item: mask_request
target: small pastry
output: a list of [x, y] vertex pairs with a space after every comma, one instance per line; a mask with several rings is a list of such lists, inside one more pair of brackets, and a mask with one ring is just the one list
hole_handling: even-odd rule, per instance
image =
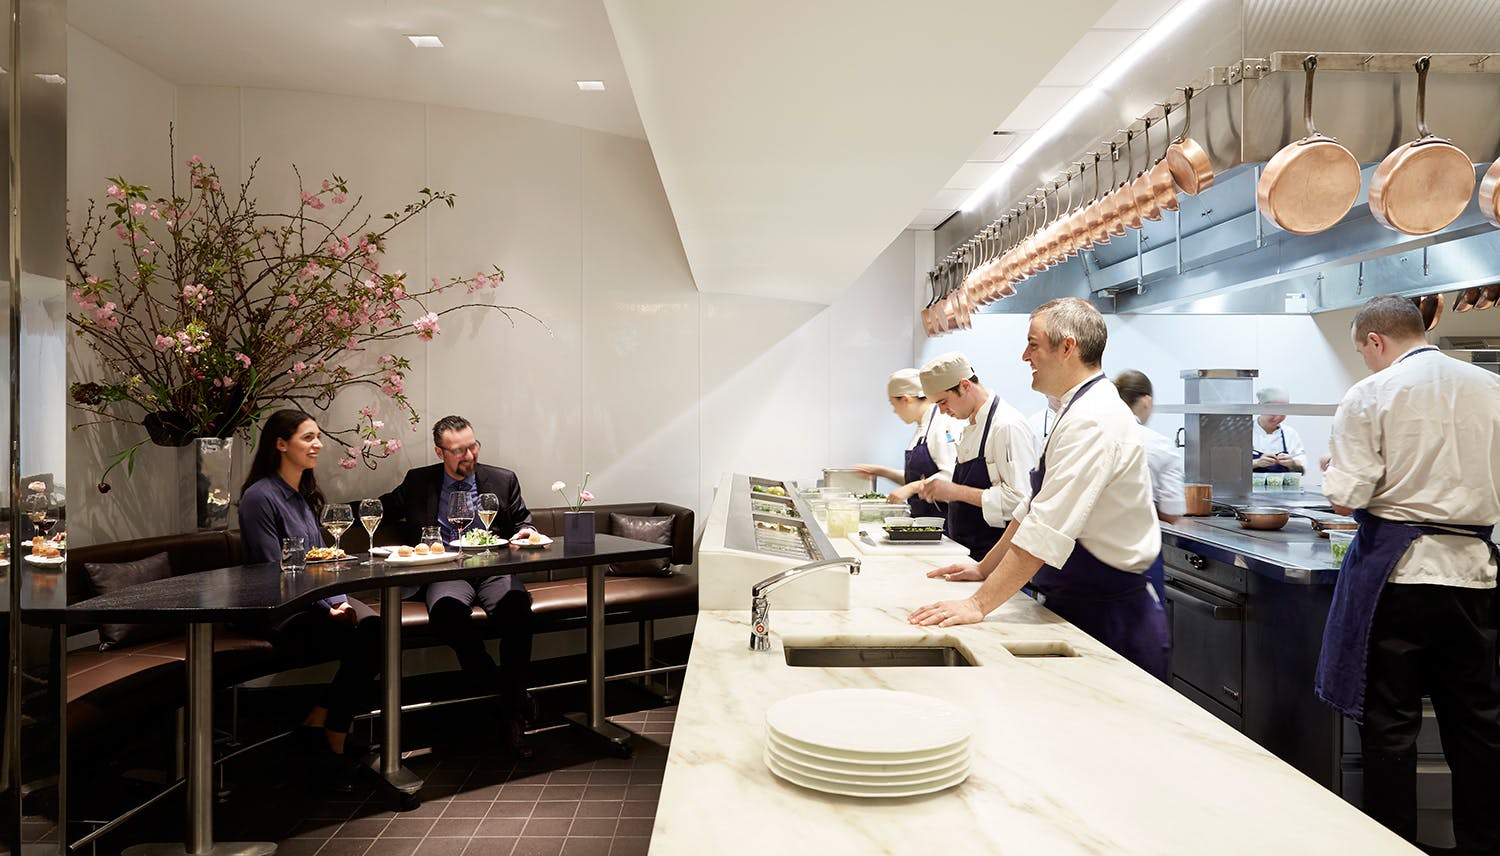
[[403, 557], [410, 557], [413, 553], [413, 548], [405, 545], [397, 547], [397, 555]]
[[429, 546], [426, 544], [418, 544], [413, 551], [415, 555], [423, 556], [427, 555], [431, 552]]
[[435, 542], [430, 547], [430, 554], [441, 554], [446, 552], [444, 545], [440, 542]]
[[528, 537], [527, 542], [533, 544], [539, 544], [543, 542], [543, 536], [539, 533], [533, 531]]

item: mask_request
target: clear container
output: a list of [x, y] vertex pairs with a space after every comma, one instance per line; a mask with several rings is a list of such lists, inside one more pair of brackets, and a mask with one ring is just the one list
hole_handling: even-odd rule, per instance
[[860, 523], [860, 506], [858, 501], [851, 498], [828, 500], [826, 531], [829, 538], [845, 537], [857, 531]]
[[1284, 490], [1297, 491], [1301, 491], [1302, 474], [1295, 472], [1282, 473], [1282, 485]]
[[881, 523], [888, 517], [909, 516], [910, 512], [909, 506], [904, 503], [888, 503], [882, 500], [862, 500], [860, 504], [860, 523]]
[[808, 507], [815, 520], [826, 527], [827, 514], [828, 508], [828, 501], [823, 499], [809, 499], [807, 502]]
[[1266, 473], [1266, 490], [1281, 490], [1283, 486], [1283, 473]]
[[1341, 565], [1357, 530], [1328, 530], [1328, 535], [1333, 558], [1335, 563]]
[[1266, 488], [1266, 473], [1254, 473], [1252, 476], [1252, 488], [1256, 490], [1262, 490]]

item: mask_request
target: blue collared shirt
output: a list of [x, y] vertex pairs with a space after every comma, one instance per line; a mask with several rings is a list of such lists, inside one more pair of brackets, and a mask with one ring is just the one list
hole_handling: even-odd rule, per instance
[[477, 490], [476, 479], [473, 474], [463, 480], [455, 480], [444, 471], [439, 495], [438, 516], [438, 522], [444, 542], [451, 543], [459, 538], [459, 534], [448, 520], [448, 512], [452, 495], [460, 491], [469, 494], [471, 501], [477, 502]]
[[[301, 537], [309, 549], [323, 545], [324, 541], [319, 523], [303, 496], [278, 476], [271, 476], [255, 481], [241, 496], [238, 514], [246, 564], [280, 563], [281, 539], [287, 537]], [[346, 595], [338, 594], [315, 602], [330, 609], [346, 601]]]

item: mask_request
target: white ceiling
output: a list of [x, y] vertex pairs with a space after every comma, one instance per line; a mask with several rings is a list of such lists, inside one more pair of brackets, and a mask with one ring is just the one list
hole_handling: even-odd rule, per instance
[[[275, 88], [380, 97], [534, 117], [639, 138], [645, 137], [604, 10], [597, 0], [248, 0], [68, 0], [68, 23], [174, 83]], [[415, 49], [403, 34], [437, 34], [444, 40], [444, 49]], [[605, 92], [579, 92], [577, 80], [604, 80]]]
[[[931, 228], [963, 204], [1028, 135], [1176, 0], [1057, 0], [1043, 5], [957, 0], [923, 3], [851, 0], [278, 0], [237, 3], [190, 0], [69, 0], [69, 24], [175, 83], [282, 88], [390, 98], [530, 116], [649, 140], [697, 284], [705, 290], [831, 303], [904, 227]], [[418, 50], [402, 37], [409, 33], [436, 33], [448, 47]], [[575, 80], [604, 79], [604, 93], [578, 92]]]

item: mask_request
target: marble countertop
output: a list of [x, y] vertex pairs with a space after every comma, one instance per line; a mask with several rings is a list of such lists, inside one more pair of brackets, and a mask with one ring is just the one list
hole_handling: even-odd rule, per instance
[[[910, 608], [935, 600], [963, 596], [978, 585], [926, 579], [923, 572], [941, 560], [908, 557], [864, 558], [861, 575], [852, 578], [852, 607], [847, 611], [777, 610], [775, 592], [770, 596], [771, 651], [751, 652], [747, 609], [700, 612], [676, 722], [650, 849], [652, 856], [715, 854], [1075, 854], [1285, 854], [1308, 853], [1413, 854], [1419, 852], [1261, 747], [1022, 595], [976, 626], [944, 629], [916, 628], [905, 621]], [[765, 709], [799, 693], [842, 687], [882, 687], [932, 695], [970, 710], [975, 722], [972, 774], [948, 791], [912, 798], [868, 800], [817, 793], [775, 778], [762, 761]], [[977, 667], [836, 669], [789, 667], [784, 660], [784, 644], [866, 644], [907, 641], [951, 643], [969, 652]], [[1065, 640], [1081, 656], [1024, 660], [1009, 653], [1007, 642]]]

